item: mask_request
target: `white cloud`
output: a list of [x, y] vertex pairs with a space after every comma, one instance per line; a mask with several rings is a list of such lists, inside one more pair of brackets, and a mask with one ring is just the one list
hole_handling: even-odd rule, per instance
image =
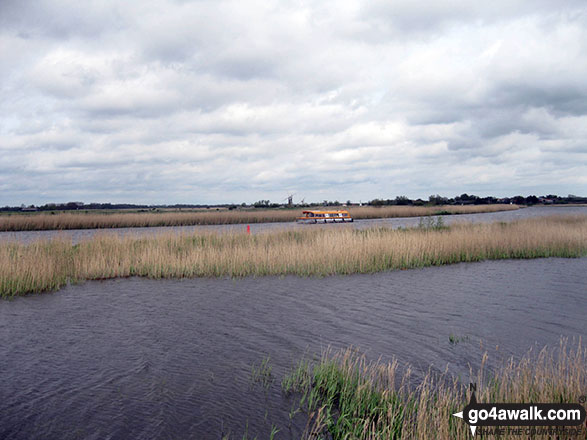
[[0, 96], [0, 204], [41, 203], [57, 200], [112, 201], [159, 203], [199, 203], [280, 200], [290, 191], [308, 200], [392, 198], [399, 194], [423, 198], [433, 193], [458, 194], [463, 192], [502, 195], [521, 193], [586, 193], [587, 103], [587, 7], [581, 1], [538, 1], [478, 3], [461, 0], [428, 2], [398, 1], [327, 1], [312, 4], [298, 1], [265, 2], [152, 0], [144, 2], [19, 2], [7, 0], [0, 5]]

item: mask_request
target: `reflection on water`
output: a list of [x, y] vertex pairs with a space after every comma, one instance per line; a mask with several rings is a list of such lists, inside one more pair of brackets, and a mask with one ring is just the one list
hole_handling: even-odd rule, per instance
[[[173, 438], [216, 439], [228, 432], [241, 439], [247, 424], [250, 437], [267, 438], [273, 424], [280, 429], [279, 438], [298, 438], [306, 420], [300, 414], [290, 423], [289, 411], [294, 401], [281, 396], [279, 378], [305, 353], [313, 356], [329, 345], [336, 347], [357, 346], [372, 359], [397, 357], [401, 363], [412, 363], [417, 371], [448, 368], [453, 373], [466, 377], [470, 365], [477, 365], [485, 349], [493, 361], [525, 353], [531, 346], [556, 345], [560, 336], [587, 336], [585, 287], [587, 283], [587, 258], [520, 261], [496, 261], [366, 275], [328, 277], [320, 279], [291, 277], [275, 278], [164, 280], [131, 279], [90, 282], [66, 288], [54, 294], [36, 295], [0, 302], [0, 439], [82, 439]], [[251, 367], [269, 354], [275, 380], [268, 390], [251, 382]], [[467, 338], [459, 344], [449, 343], [450, 334]]]
[[[213, 225], [169, 227], [125, 228], [95, 229], [55, 231], [26, 231], [12, 232], [0, 231], [0, 241], [16, 241], [25, 243], [40, 239], [48, 239], [59, 236], [71, 238], [73, 243], [89, 238], [97, 234], [115, 233], [121, 235], [141, 236], [172, 232], [217, 231], [223, 232], [236, 231], [246, 231], [246, 225], [242, 224], [234, 225]], [[580, 207], [546, 206], [537, 206], [511, 211], [504, 211], [491, 213], [469, 214], [442, 216], [446, 225], [455, 222], [482, 222], [511, 221], [526, 218], [549, 215], [563, 215], [580, 214], [587, 215], [587, 206]], [[251, 233], [273, 230], [297, 228], [324, 228], [343, 227], [366, 228], [374, 226], [403, 227], [417, 227], [421, 217], [401, 218], [357, 220], [350, 224], [299, 224], [291, 222], [281, 223], [265, 223], [251, 224]]]

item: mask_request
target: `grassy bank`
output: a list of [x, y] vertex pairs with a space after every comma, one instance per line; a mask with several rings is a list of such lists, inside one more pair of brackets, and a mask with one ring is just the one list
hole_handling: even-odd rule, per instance
[[[467, 423], [451, 415], [463, 410], [470, 399], [465, 384], [447, 375], [438, 376], [429, 373], [417, 387], [410, 386], [410, 370], [403, 374], [398, 372], [398, 363], [371, 363], [351, 349], [332, 354], [328, 352], [314, 366], [303, 360], [282, 383], [285, 393], [294, 393], [300, 397], [299, 405], [308, 414], [309, 423], [303, 439], [467, 439], [472, 437]], [[477, 401], [481, 403], [575, 403], [587, 388], [587, 351], [580, 343], [571, 347], [564, 341], [555, 349], [545, 349], [538, 353], [529, 353], [518, 361], [511, 360], [492, 372], [484, 371], [484, 361], [479, 371], [471, 377], [471, 381], [477, 384]], [[483, 435], [482, 438], [519, 439], [520, 436], [507, 435], [503, 436]], [[555, 438], [547, 435], [526, 435], [522, 438]], [[581, 436], [565, 436], [564, 438], [585, 438], [585, 428]]]
[[494, 259], [552, 257], [578, 257], [587, 255], [587, 216], [551, 216], [508, 223], [480, 224], [460, 224], [448, 227], [422, 228], [396, 230], [385, 228], [359, 230], [341, 225], [318, 229], [274, 231], [252, 235], [237, 233], [162, 234], [150, 237], [122, 237], [107, 232], [72, 246], [71, 241], [64, 238], [27, 244], [0, 243], [0, 296], [5, 297], [57, 289], [69, 282], [133, 276], [158, 278], [207, 277], [231, 277], [277, 275], [323, 276], [337, 274], [370, 273], [380, 271]]
[[[228, 224], [239, 224], [277, 222], [290, 222], [301, 216], [302, 208], [298, 209], [240, 210], [224, 210], [218, 211], [141, 213], [133, 212], [126, 213], [122, 212], [111, 213], [79, 212], [44, 213], [0, 215], [0, 231], [51, 230], [84, 229], [141, 227]], [[403, 217], [476, 213], [482, 213], [518, 209], [517, 205], [492, 205], [450, 206], [417, 207], [411, 206], [362, 207], [349, 207], [352, 216], [357, 219]], [[325, 209], [320, 206], [314, 209]]]

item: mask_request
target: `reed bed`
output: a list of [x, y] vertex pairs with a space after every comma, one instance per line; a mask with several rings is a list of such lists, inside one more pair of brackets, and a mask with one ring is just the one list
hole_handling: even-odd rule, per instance
[[0, 296], [5, 297], [57, 289], [66, 284], [86, 280], [136, 276], [155, 278], [214, 277], [233, 277], [278, 275], [323, 276], [338, 274], [371, 273], [380, 271], [494, 259], [552, 257], [579, 257], [587, 255], [587, 216], [549, 216], [506, 223], [480, 224], [458, 224], [450, 227], [438, 226], [396, 230], [385, 227], [360, 230], [342, 225], [316, 229], [271, 231], [253, 235], [238, 232], [224, 233], [168, 233], [147, 237], [122, 236], [105, 232], [74, 245], [64, 237], [28, 244], [0, 243]]
[[492, 205], [465, 205], [421, 206], [386, 206], [376, 207], [372, 206], [352, 207], [349, 210], [353, 218], [358, 219], [388, 218], [405, 217], [414, 217], [438, 215], [448, 215], [469, 214], [486, 213], [502, 211], [508, 211], [520, 209], [519, 205], [490, 204]]
[[[302, 209], [273, 209], [252, 211], [238, 210], [207, 211], [191, 212], [127, 213], [91, 213], [69, 212], [53, 214], [49, 213], [0, 215], [0, 231], [51, 230], [145, 227], [200, 225], [261, 223], [272, 222], [291, 222], [301, 215]], [[357, 219], [424, 216], [491, 212], [518, 209], [517, 205], [494, 205], [448, 206], [418, 207], [408, 206], [364, 207], [349, 207], [350, 214]], [[332, 208], [316, 207], [312, 209], [340, 209]]]
[[[363, 440], [388, 439], [408, 440], [423, 439], [472, 439], [467, 423], [451, 415], [463, 410], [470, 399], [465, 384], [445, 373], [440, 375], [429, 372], [416, 388], [411, 385], [411, 369], [407, 368], [403, 374], [399, 372], [397, 360], [388, 363], [369, 362], [355, 350], [349, 349], [334, 353], [327, 350], [315, 365], [303, 360], [281, 383], [285, 394], [296, 393], [300, 398], [300, 406], [308, 415], [308, 427], [303, 438], [307, 440], [326, 439], [359, 439]], [[580, 342], [570, 346], [563, 338], [558, 348], [545, 348], [538, 353], [530, 351], [518, 361], [510, 359], [492, 372], [486, 370], [486, 354], [477, 373], [471, 373], [471, 381], [477, 384], [476, 401], [486, 403], [576, 403], [587, 387], [587, 351]], [[517, 439], [521, 436], [483, 434], [482, 438]], [[583, 426], [581, 434], [567, 436], [563, 438], [585, 438], [587, 432]], [[547, 436], [529, 434], [522, 438], [555, 438]]]

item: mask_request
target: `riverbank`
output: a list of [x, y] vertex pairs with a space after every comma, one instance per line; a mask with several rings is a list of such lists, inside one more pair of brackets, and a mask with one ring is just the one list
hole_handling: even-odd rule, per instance
[[9, 297], [58, 289], [64, 285], [86, 280], [136, 276], [155, 278], [216, 277], [237, 277], [275, 275], [322, 276], [337, 274], [370, 273], [381, 271], [495, 259], [552, 257], [579, 257], [587, 255], [587, 216], [550, 216], [521, 220], [509, 223], [443, 225], [438, 222], [425, 222], [418, 228], [406, 229], [374, 228], [359, 230], [345, 227], [276, 231], [252, 235], [236, 233], [163, 234], [151, 237], [123, 237], [106, 233], [74, 245], [65, 238], [27, 244], [0, 243], [0, 297]]
[[[435, 375], [429, 372], [415, 389], [411, 384], [411, 369], [407, 368], [403, 374], [399, 371], [398, 362], [370, 362], [355, 350], [349, 349], [333, 353], [326, 351], [318, 362], [301, 361], [282, 382], [283, 391], [299, 396], [298, 410], [307, 414], [309, 424], [303, 437], [307, 440], [323, 438], [342, 439], [422, 439], [426, 438], [459, 439], [470, 438], [469, 425], [452, 415], [461, 412], [469, 402], [470, 394], [467, 384], [448, 374]], [[477, 374], [471, 373], [470, 381], [477, 386], [476, 399], [480, 403], [577, 403], [577, 396], [582, 396], [587, 385], [587, 350], [580, 343], [570, 346], [564, 338], [557, 348], [545, 348], [538, 353], [529, 352], [519, 360], [510, 359], [494, 371], [485, 371], [486, 353]], [[508, 434], [505, 429], [503, 435], [485, 434], [482, 438], [519, 439], [519, 434]], [[566, 427], [580, 433], [567, 438], [585, 438], [585, 426]], [[536, 438], [547, 438], [546, 434]], [[484, 427], [494, 433], [491, 427]]]
[[[116, 228], [206, 225], [247, 224], [279, 222], [294, 222], [297, 217], [301, 216], [302, 208], [292, 209], [235, 210], [184, 212], [160, 212], [156, 213], [118, 212], [111, 213], [79, 212], [37, 213], [0, 215], [0, 231], [68, 230], [75, 229], [93, 229]], [[495, 204], [497, 205], [437, 206], [422, 207], [408, 206], [390, 206], [376, 207], [368, 206], [343, 208], [349, 210], [353, 218], [358, 219], [390, 218], [481, 213], [516, 210], [520, 206], [514, 205]], [[314, 209], [325, 209], [322, 207], [314, 207]]]

